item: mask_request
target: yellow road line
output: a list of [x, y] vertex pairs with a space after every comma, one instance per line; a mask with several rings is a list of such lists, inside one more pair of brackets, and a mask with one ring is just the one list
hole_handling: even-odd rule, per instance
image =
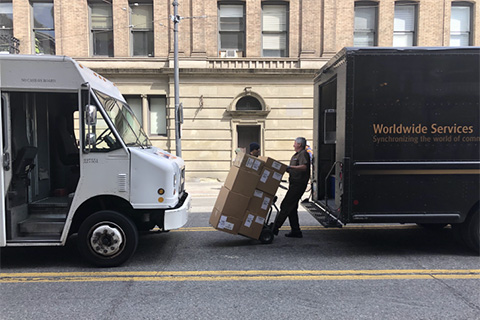
[[168, 282], [175, 281], [290, 281], [349, 280], [391, 280], [418, 279], [422, 280], [429, 279], [480, 279], [480, 270], [474, 269], [457, 270], [439, 269], [426, 270], [409, 269], [405, 270], [223, 270], [201, 271], [142, 271], [120, 272], [74, 272], [54, 273], [50, 272], [42, 273], [0, 273], [0, 283], [60, 282], [112, 282], [141, 281], [145, 282], [162, 281]]
[[[386, 230], [403, 229], [423, 229], [415, 225], [373, 225], [365, 226], [345, 226], [341, 228], [326, 228], [322, 226], [302, 226], [301, 229], [305, 231], [310, 230], [335, 231], [344, 230], [349, 230], [372, 229], [382, 229]], [[169, 231], [172, 232], [199, 232], [218, 231], [212, 227], [184, 227], [182, 228]], [[279, 230], [290, 230], [290, 227], [283, 227]]]
[[108, 272], [104, 271], [94, 272], [65, 272], [19, 273], [0, 273], [0, 277], [33, 276], [46, 276], [54, 277], [59, 275], [76, 276], [131, 276], [135, 275], [142, 276], [174, 276], [183, 275], [187, 276], [212, 275], [256, 275], [260, 274], [267, 275], [275, 275], [279, 274], [283, 275], [298, 274], [352, 274], [356, 275], [361, 274], [473, 274], [480, 273], [480, 269], [387, 269], [383, 270], [215, 270], [193, 271], [114, 271]]

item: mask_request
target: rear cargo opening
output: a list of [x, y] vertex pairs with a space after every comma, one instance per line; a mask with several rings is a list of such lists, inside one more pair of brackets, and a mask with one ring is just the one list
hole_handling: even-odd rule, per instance
[[318, 149], [318, 159], [317, 166], [314, 173], [314, 178], [317, 182], [318, 186], [316, 199], [324, 201], [331, 200], [327, 202], [334, 206], [335, 192], [335, 171], [334, 167], [336, 155], [336, 114], [337, 108], [336, 104], [337, 90], [337, 78], [317, 88], [319, 91], [320, 111], [319, 109], [318, 127], [321, 129], [317, 131], [318, 136], [317, 141], [319, 142]]
[[338, 191], [338, 182], [336, 177], [338, 164], [336, 161], [337, 155], [337, 78], [335, 77], [318, 87], [318, 113], [316, 119], [316, 129], [317, 153], [314, 163], [313, 174], [314, 186], [313, 202], [305, 201], [301, 203], [312, 215], [318, 221], [325, 227], [341, 227], [342, 225], [338, 219], [339, 205], [335, 199], [340, 199], [336, 194]]

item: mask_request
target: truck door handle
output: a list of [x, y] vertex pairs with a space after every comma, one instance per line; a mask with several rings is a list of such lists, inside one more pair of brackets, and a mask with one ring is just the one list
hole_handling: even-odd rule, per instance
[[10, 156], [8, 152], [5, 152], [3, 155], [3, 166], [4, 170], [9, 171], [10, 169]]

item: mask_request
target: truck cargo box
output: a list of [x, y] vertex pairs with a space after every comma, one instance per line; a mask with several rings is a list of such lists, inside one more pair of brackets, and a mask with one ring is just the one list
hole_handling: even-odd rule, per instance
[[[451, 224], [456, 228], [463, 224], [462, 229], [468, 230], [470, 239], [474, 238], [478, 250], [478, 218], [480, 171], [480, 145], [479, 93], [480, 47], [452, 48], [416, 48], [344, 48], [319, 71], [314, 80], [314, 150], [315, 158], [313, 178], [315, 184], [313, 202], [305, 204], [318, 220], [327, 226], [340, 226], [347, 223], [363, 222], [389, 222], [431, 224]], [[468, 228], [472, 221], [477, 221], [476, 227]]]

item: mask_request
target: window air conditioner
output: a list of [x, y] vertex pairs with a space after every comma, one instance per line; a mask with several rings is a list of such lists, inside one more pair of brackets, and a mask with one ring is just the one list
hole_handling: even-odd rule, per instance
[[238, 57], [237, 50], [231, 49], [227, 49], [229, 50], [221, 51], [220, 53], [220, 57], [227, 58], [236, 58]]

